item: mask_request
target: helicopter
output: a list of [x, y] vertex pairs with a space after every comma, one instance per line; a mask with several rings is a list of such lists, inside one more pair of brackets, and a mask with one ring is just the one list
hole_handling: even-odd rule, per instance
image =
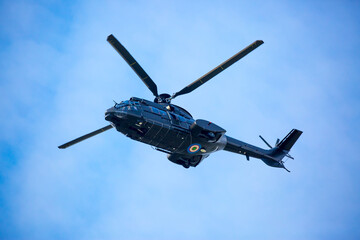
[[122, 57], [139, 77], [155, 97], [154, 101], [150, 101], [145, 99], [134, 97], [119, 103], [115, 102], [114, 106], [106, 110], [105, 115], [105, 119], [111, 123], [104, 127], [61, 145], [57, 147], [63, 149], [108, 130], [114, 128], [119, 132], [132, 139], [152, 146], [155, 149], [167, 154], [168, 160], [185, 168], [195, 167], [212, 153], [223, 150], [243, 155], [250, 161], [250, 157], [262, 160], [266, 165], [277, 168], [282, 168], [289, 172], [291, 172], [285, 167], [283, 159], [285, 157], [295, 159], [288, 153], [303, 132], [294, 128], [280, 141], [278, 138], [273, 148], [261, 135], [259, 136], [270, 149], [263, 149], [231, 137], [225, 134], [226, 130], [212, 122], [202, 119], [194, 119], [188, 111], [181, 107], [171, 103], [171, 100], [181, 95], [188, 94], [205, 83], [264, 43], [262, 40], [257, 40], [224, 62], [190, 84], [172, 95], [165, 93], [159, 94], [155, 83], [121, 43], [111, 34], [107, 37], [107, 40], [112, 46]]

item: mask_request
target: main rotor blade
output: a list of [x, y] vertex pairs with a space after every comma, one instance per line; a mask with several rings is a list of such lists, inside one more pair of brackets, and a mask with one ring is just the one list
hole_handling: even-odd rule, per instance
[[180, 91], [176, 93], [172, 96], [172, 99], [180, 95], [186, 94], [189, 93], [197, 88], [214, 77], [221, 72], [239, 60], [258, 47], [265, 42], [261, 41], [263, 40], [258, 40], [256, 41], [233, 56], [215, 68], [198, 79], [184, 88]]
[[153, 94], [154, 96], [158, 97], [157, 86], [154, 82], [138, 63], [131, 55], [121, 43], [120, 43], [112, 34], [107, 37], [107, 40], [114, 48], [123, 58], [135, 72], [149, 89]]
[[112, 128], [112, 125], [109, 125], [107, 126], [92, 132], [80, 137], [73, 140], [57, 147], [60, 149], [64, 149], [77, 143], [87, 139], [103, 132], [108, 130]]

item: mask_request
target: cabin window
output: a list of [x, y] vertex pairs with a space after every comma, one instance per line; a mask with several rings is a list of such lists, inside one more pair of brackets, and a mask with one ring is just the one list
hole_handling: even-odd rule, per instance
[[178, 121], [178, 116], [172, 113], [170, 113], [170, 114], [173, 119]]
[[180, 116], [178, 116], [178, 117], [181, 122], [185, 122], [186, 120], [184, 117]]
[[191, 119], [186, 119], [188, 124], [191, 125], [193, 124], [195, 120]]
[[170, 113], [171, 119], [172, 117], [172, 122], [175, 124], [179, 125], [179, 121], [178, 116], [172, 113]]
[[158, 109], [154, 107], [150, 107], [152, 113], [163, 116], [167, 116], [166, 112]]
[[160, 111], [156, 108], [155, 107], [151, 107], [152, 112], [156, 114], [161, 115]]
[[167, 113], [165, 111], [159, 110], [160, 114], [164, 117], [168, 117]]

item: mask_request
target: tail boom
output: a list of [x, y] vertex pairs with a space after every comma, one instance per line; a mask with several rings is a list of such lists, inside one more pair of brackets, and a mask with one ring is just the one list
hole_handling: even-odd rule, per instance
[[269, 166], [273, 167], [282, 168], [286, 169], [282, 160], [286, 156], [287, 156], [290, 150], [302, 133], [302, 131], [296, 129], [292, 129], [289, 133], [283, 140], [278, 143], [275, 147], [268, 150], [257, 147], [252, 145], [233, 138], [226, 135], [227, 143], [224, 150], [244, 155], [245, 155], [248, 161], [250, 156], [251, 157], [260, 159]]

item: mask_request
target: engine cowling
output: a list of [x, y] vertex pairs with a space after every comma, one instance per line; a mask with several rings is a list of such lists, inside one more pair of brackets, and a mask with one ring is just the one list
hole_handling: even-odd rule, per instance
[[198, 137], [204, 138], [209, 142], [215, 142], [222, 136], [226, 133], [226, 130], [215, 124], [209, 121], [200, 119], [197, 119], [190, 127], [191, 133], [193, 136]]

